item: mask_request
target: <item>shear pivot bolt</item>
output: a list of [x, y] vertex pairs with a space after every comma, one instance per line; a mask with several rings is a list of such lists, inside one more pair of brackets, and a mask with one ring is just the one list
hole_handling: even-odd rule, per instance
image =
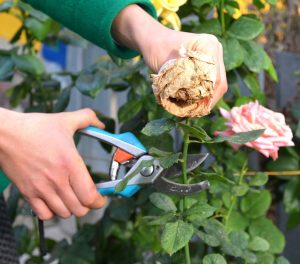
[[143, 176], [147, 177], [151, 176], [154, 171], [154, 167], [152, 166], [148, 167], [146, 167], [142, 168], [141, 172], [140, 172]]

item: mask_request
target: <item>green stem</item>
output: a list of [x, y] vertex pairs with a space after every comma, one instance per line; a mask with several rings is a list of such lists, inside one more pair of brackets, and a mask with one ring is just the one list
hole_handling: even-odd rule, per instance
[[[189, 139], [189, 135], [187, 132], [184, 136], [184, 140], [183, 155], [183, 162], [182, 169], [183, 183], [186, 184], [187, 184], [188, 180], [187, 173], [187, 161], [188, 153]], [[187, 264], [191, 264], [191, 261], [189, 248], [189, 244], [190, 243], [186, 244], [184, 248], [185, 256], [185, 263]], [[187, 204], [186, 197], [184, 197], [183, 200], [183, 213], [187, 208]], [[187, 123], [188, 125], [188, 120]]]
[[[224, 222], [225, 230], [227, 229], [228, 221], [230, 217], [236, 202], [237, 202], [237, 196], [233, 195], [231, 197], [231, 205], [226, 216], [224, 218]], [[238, 185], [241, 185], [242, 183], [247, 170], [246, 167], [246, 161], [243, 166], [242, 171], [241, 171], [238, 183]]]
[[220, 8], [219, 12], [221, 23], [222, 34], [224, 34], [226, 29], [225, 28], [225, 23], [224, 8], [224, 0], [221, 0], [220, 4]]

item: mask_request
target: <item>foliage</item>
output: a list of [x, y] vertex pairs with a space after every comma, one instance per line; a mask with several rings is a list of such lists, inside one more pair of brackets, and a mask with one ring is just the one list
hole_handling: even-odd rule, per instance
[[[216, 110], [209, 117], [197, 118], [186, 121], [173, 117], [158, 106], [151, 91], [148, 73], [142, 62], [126, 62], [113, 58], [113, 62], [106, 58], [101, 58], [94, 64], [77, 74], [66, 72], [61, 72], [54, 75], [46, 72], [42, 62], [36, 54], [34, 44], [37, 40], [53, 44], [66, 39], [59, 26], [48, 17], [20, 2], [6, 1], [0, 5], [1, 12], [12, 12], [12, 6], [17, 9], [22, 26], [10, 42], [16, 43], [23, 31], [28, 39], [25, 45], [0, 52], [0, 80], [10, 81], [16, 74], [21, 76], [21, 81], [9, 90], [8, 94], [12, 107], [24, 103], [26, 111], [55, 112], [63, 111], [68, 105], [72, 90], [76, 89], [84, 95], [94, 98], [104, 89], [110, 89], [116, 92], [128, 90], [128, 101], [119, 109], [118, 116], [122, 131], [130, 131], [136, 134], [153, 155], [159, 158], [166, 168], [179, 161], [183, 162], [183, 178], [178, 180], [183, 183], [209, 180], [211, 185], [209, 190], [189, 197], [181, 198], [155, 192], [151, 187], [144, 188], [134, 198], [124, 199], [113, 197], [102, 219], [94, 225], [78, 225], [78, 231], [70, 241], [63, 240], [58, 242], [47, 240], [50, 256], [46, 264], [56, 259], [61, 263], [184, 263], [222, 264], [227, 263], [289, 263], [286, 259], [279, 256], [283, 251], [285, 242], [284, 237], [273, 221], [266, 217], [272, 201], [272, 194], [266, 186], [268, 178], [265, 173], [258, 173], [254, 176], [248, 176], [248, 151], [242, 148], [237, 153], [226, 142], [241, 144], [256, 139], [263, 131], [255, 131], [237, 134], [230, 137], [213, 137], [214, 131], [223, 129], [224, 121]], [[264, 104], [265, 98], [258, 80], [258, 73], [265, 71], [276, 81], [277, 75], [270, 58], [264, 50], [255, 40], [264, 29], [264, 25], [256, 15], [250, 14], [234, 19], [233, 15], [239, 8], [238, 2], [231, 0], [190, 0], [180, 9], [179, 14], [181, 18], [193, 17], [182, 23], [183, 29], [190, 32], [215, 34], [223, 45], [225, 63], [229, 85], [229, 92], [219, 105], [226, 109], [245, 102], [256, 99]], [[16, 226], [15, 231], [18, 239], [20, 252], [29, 254], [30, 258], [26, 263], [43, 263], [32, 253], [38, 242], [32, 231], [24, 226]], [[285, 150], [277, 162], [268, 162], [268, 168], [299, 169], [299, 153], [293, 150]], [[214, 159], [191, 173], [186, 173], [185, 166], [187, 153], [198, 153], [207, 150]], [[290, 212], [297, 212], [297, 220], [290, 220], [294, 223], [300, 221], [299, 200], [294, 198], [299, 192], [300, 184], [291, 181], [287, 186], [284, 198]], [[24, 209], [17, 206], [19, 198], [17, 190], [13, 188], [8, 204], [12, 218], [24, 213]], [[71, 83], [66, 87], [61, 87], [61, 83], [56, 79], [57, 75], [69, 77]], [[175, 152], [174, 134], [182, 140], [176, 147], [182, 154]], [[113, 133], [115, 122], [102, 116], [101, 119], [108, 122]], [[242, 93], [241, 87], [246, 87], [250, 95], [246, 98]], [[256, 0], [252, 3], [259, 8], [265, 3]], [[126, 187], [124, 181], [120, 189]], [[272, 4], [277, 1], [267, 1]]]

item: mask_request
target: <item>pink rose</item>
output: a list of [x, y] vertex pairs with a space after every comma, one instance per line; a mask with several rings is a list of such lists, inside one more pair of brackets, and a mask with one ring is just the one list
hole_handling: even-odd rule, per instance
[[[265, 129], [264, 133], [260, 137], [253, 141], [245, 144], [247, 146], [255, 149], [267, 157], [272, 157], [275, 161], [278, 157], [278, 153], [279, 147], [290, 146], [294, 146], [292, 139], [293, 135], [290, 127], [286, 125], [284, 115], [280, 113], [272, 111], [262, 106], [256, 101], [236, 107], [233, 107], [230, 111], [220, 108], [221, 115], [229, 121], [225, 123], [229, 128], [225, 131], [215, 131], [216, 135], [220, 134], [228, 136], [236, 133], [252, 131], [252, 130]], [[234, 149], [238, 149], [239, 145], [234, 145]]]

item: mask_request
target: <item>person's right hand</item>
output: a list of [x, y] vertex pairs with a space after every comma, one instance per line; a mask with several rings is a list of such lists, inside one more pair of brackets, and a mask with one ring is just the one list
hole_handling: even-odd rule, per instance
[[33, 210], [40, 219], [45, 220], [52, 218], [54, 214], [64, 218], [70, 217], [73, 214], [80, 217], [86, 214], [90, 209], [102, 207], [107, 200], [98, 193], [85, 165], [74, 144], [73, 136], [76, 131], [91, 125], [96, 127], [103, 128], [104, 126], [98, 119], [93, 111], [89, 109], [85, 109], [73, 112], [60, 113], [56, 114], [45, 114], [31, 113], [26, 114], [9, 111], [4, 109], [0, 109], [0, 119], [2, 123], [0, 130], [0, 166], [6, 175], [17, 187], [31, 206]]

